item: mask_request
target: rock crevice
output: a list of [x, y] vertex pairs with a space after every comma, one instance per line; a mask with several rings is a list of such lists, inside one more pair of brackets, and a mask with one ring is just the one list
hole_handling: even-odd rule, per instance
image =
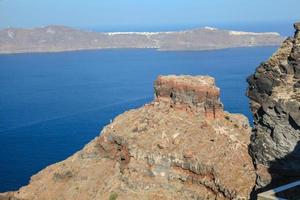
[[247, 94], [250, 99], [250, 106], [254, 116], [254, 127], [249, 150], [257, 169], [257, 186], [261, 188], [283, 183], [295, 179], [299, 179], [300, 175], [300, 152], [299, 148], [300, 134], [300, 86], [299, 88], [300, 78], [300, 23], [297, 23], [293, 26], [296, 28], [294, 37], [287, 38], [276, 52], [271, 56], [269, 60], [263, 63], [256, 69], [255, 73], [248, 78], [249, 85]]

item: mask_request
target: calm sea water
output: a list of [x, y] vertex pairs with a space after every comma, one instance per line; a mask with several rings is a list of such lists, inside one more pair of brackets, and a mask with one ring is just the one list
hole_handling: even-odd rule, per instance
[[266, 59], [275, 51], [276, 47], [262, 47], [260, 48], [241, 48], [211, 51], [189, 52], [161, 52], [153, 50], [108, 50], [34, 54], [0, 55], [0, 191], [14, 190], [28, 183], [30, 176], [34, 174], [46, 166], [64, 159], [83, 147], [89, 141], [98, 135], [103, 126], [117, 115], [129, 109], [138, 107], [153, 99], [153, 82], [159, 74], [173, 74], [210, 75], [215, 77], [217, 84], [221, 89], [221, 98], [227, 111], [245, 114], [251, 119], [248, 107], [248, 100], [245, 96], [246, 82], [246, 77], [253, 72], [260, 62]]

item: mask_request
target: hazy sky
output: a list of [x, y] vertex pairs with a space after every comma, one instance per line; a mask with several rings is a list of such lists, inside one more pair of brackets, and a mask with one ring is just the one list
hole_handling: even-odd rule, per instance
[[13, 27], [31, 27], [42, 26], [52, 24], [60, 24], [78, 27], [106, 27], [129, 26], [152, 26], [175, 25], [187, 25], [229, 23], [245, 23], [294, 21], [300, 19], [300, 0], [146, 0], [48, 0], [0, 0], [0, 28]]

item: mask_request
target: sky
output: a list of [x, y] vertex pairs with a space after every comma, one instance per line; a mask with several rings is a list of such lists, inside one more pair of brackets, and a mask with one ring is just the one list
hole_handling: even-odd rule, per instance
[[44, 26], [52, 24], [58, 24], [81, 28], [115, 29], [125, 27], [166, 27], [208, 25], [234, 24], [277, 23], [300, 21], [300, 0], [0, 0], [0, 29], [10, 27], [24, 27], [28, 28]]

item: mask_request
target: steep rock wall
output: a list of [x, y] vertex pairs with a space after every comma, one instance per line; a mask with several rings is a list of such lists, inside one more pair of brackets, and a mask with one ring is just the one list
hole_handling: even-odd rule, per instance
[[248, 78], [249, 85], [247, 94], [250, 99], [250, 106], [254, 116], [254, 128], [249, 151], [252, 156], [257, 169], [257, 187], [264, 187], [279, 184], [300, 178], [300, 86], [300, 22], [293, 25], [296, 30], [294, 36], [286, 39], [278, 50], [271, 56], [269, 60], [263, 63], [256, 69], [255, 73]]

